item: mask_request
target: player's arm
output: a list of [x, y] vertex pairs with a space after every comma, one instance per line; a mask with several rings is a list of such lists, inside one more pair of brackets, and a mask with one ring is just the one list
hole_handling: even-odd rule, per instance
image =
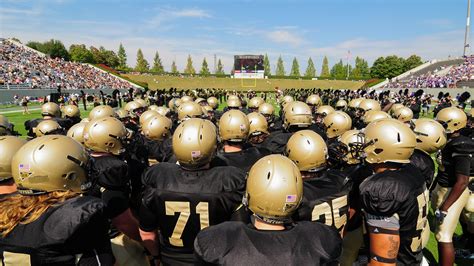
[[371, 257], [370, 265], [396, 265], [397, 258], [400, 244], [399, 229], [400, 226], [398, 218], [394, 215], [389, 217], [367, 214], [366, 215], [370, 244], [370, 259]]
[[455, 172], [456, 178], [456, 182], [450, 192], [446, 199], [440, 207], [439, 210], [443, 212], [447, 212], [448, 210], [461, 195], [467, 187], [469, 182], [470, 164], [470, 156], [466, 155], [459, 155], [454, 157]]
[[154, 265], [160, 265], [160, 259], [159, 240], [157, 232], [158, 226], [158, 222], [157, 218], [155, 214], [151, 209], [147, 207], [146, 200], [143, 200], [140, 206], [138, 218], [139, 220], [139, 232], [142, 242], [142, 244], [147, 250], [150, 254], [151, 258], [153, 261]]

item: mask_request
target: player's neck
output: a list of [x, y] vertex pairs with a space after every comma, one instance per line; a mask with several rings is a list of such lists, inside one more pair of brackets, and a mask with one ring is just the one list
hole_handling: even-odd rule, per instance
[[17, 189], [16, 185], [13, 180], [14, 179], [12, 179], [8, 181], [4, 181], [0, 183], [0, 195], [3, 194], [9, 194], [17, 191]]
[[231, 145], [225, 144], [223, 147], [224, 152], [227, 153], [238, 152], [242, 151], [242, 147], [240, 145], [236, 146], [238, 145]]
[[257, 219], [254, 219], [253, 223], [256, 229], [266, 231], [278, 231], [285, 230], [285, 228], [283, 225], [279, 224], [270, 224], [260, 220], [260, 219], [255, 218]]

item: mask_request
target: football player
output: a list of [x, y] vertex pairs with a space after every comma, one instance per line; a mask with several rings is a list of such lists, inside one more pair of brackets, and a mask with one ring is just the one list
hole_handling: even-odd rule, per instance
[[349, 115], [342, 111], [336, 111], [329, 114], [323, 118], [323, 122], [327, 137], [327, 142], [329, 146], [331, 143], [336, 142], [339, 136], [340, 136], [352, 128], [352, 120]]
[[344, 177], [340, 171], [328, 169], [327, 164], [328, 149], [322, 137], [313, 131], [309, 130], [302, 130], [293, 134], [289, 140], [286, 147], [286, 154], [298, 167], [301, 172], [304, 183], [304, 191], [302, 204], [298, 209], [295, 216], [295, 220], [302, 220], [319, 222], [333, 227], [339, 231], [341, 235], [347, 220], [349, 206], [348, 201], [348, 194], [350, 187], [348, 180]]
[[105, 212], [107, 216], [111, 221], [113, 228], [110, 233], [112, 243], [112, 247], [117, 260], [120, 264], [130, 262], [127, 260], [132, 260], [136, 263], [147, 261], [143, 254], [143, 250], [138, 243], [132, 240], [140, 241], [138, 229], [138, 220], [132, 215], [130, 198], [131, 188], [131, 183], [129, 171], [132, 171], [124, 160], [120, 158], [125, 151], [124, 144], [127, 134], [127, 130], [123, 124], [117, 119], [112, 117], [106, 117], [93, 120], [86, 125], [84, 129], [84, 144], [91, 152], [92, 159], [88, 166], [90, 178], [92, 182], [93, 186], [87, 194], [102, 199], [105, 205]]
[[64, 130], [60, 125], [59, 123], [54, 120], [44, 120], [40, 122], [39, 122], [34, 131], [35, 137], [40, 137], [46, 135], [62, 135], [64, 134]]
[[270, 134], [268, 130], [268, 123], [264, 116], [262, 114], [255, 112], [253, 112], [247, 115], [247, 116], [249, 120], [249, 138], [248, 140], [251, 145], [256, 147], [263, 148], [262, 145], [266, 139]]
[[470, 191], [468, 187], [469, 181], [473, 180], [474, 172], [474, 141], [470, 138], [462, 135], [460, 132], [467, 124], [467, 116], [464, 111], [456, 107], [449, 107], [440, 110], [437, 114], [436, 120], [445, 126], [448, 137], [448, 142], [441, 152], [441, 163], [439, 166], [437, 178], [437, 184], [433, 192], [432, 202], [432, 206], [436, 208], [435, 215], [437, 219], [437, 226], [435, 231], [438, 242], [438, 248], [441, 265], [453, 265], [454, 261], [454, 247], [452, 241], [453, 234], [462, 211], [466, 206], [469, 200], [470, 195]]
[[219, 121], [219, 137], [223, 148], [218, 151], [217, 156], [225, 165], [239, 167], [247, 172], [256, 161], [265, 155], [257, 147], [247, 146], [246, 144], [249, 133], [250, 124], [246, 114], [238, 110], [229, 110], [223, 114]]
[[291, 217], [298, 207], [303, 197], [303, 182], [298, 168], [292, 161], [281, 155], [270, 155], [258, 160], [250, 170], [247, 181], [247, 188], [243, 202], [253, 213], [252, 223], [248, 224], [237, 222], [227, 222], [207, 228], [199, 233], [194, 244], [195, 251], [199, 259], [203, 264], [220, 265], [336, 265], [341, 249], [341, 241], [335, 229], [322, 224], [305, 221], [293, 223]]
[[14, 129], [14, 125], [11, 123], [9, 121], [6, 117], [0, 114], [0, 136], [11, 135], [17, 136], [21, 134], [19, 134]]
[[85, 189], [89, 187], [86, 172], [83, 166], [87, 164], [88, 156], [84, 148], [77, 142], [67, 136], [53, 135], [37, 138], [23, 145], [13, 157], [11, 164], [12, 174], [18, 189], [18, 194], [0, 200], [0, 261], [2, 265], [114, 265], [114, 260], [108, 235], [108, 219], [103, 214], [104, 205], [102, 201], [93, 197], [79, 195]]
[[417, 144], [415, 150], [410, 159], [411, 163], [420, 170], [425, 180], [428, 190], [432, 187], [435, 171], [435, 165], [431, 155], [439, 151], [446, 145], [447, 139], [445, 130], [442, 125], [433, 119], [425, 118], [415, 119], [413, 123], [413, 131], [416, 135], [417, 139]]
[[274, 106], [268, 103], [263, 103], [258, 107], [258, 112], [263, 115], [266, 119], [268, 124], [268, 130], [271, 132], [278, 131], [282, 129], [282, 121], [279, 117], [275, 117], [275, 111]]
[[13, 179], [12, 172], [11, 162], [13, 157], [18, 150], [26, 143], [26, 140], [13, 136], [0, 136], [0, 199], [16, 194], [17, 189]]
[[80, 111], [77, 105], [70, 104], [70, 105], [65, 106], [63, 110], [63, 114], [65, 119], [68, 119], [72, 122], [69, 124], [74, 125], [80, 122], [81, 121], [80, 112]]
[[373, 169], [374, 174], [363, 181], [359, 186], [362, 208], [364, 212], [369, 237], [370, 263], [375, 265], [388, 264], [419, 265], [422, 261], [422, 234], [428, 223], [427, 219], [429, 194], [424, 179], [419, 170], [410, 164], [410, 158], [416, 146], [416, 137], [409, 127], [396, 119], [383, 119], [370, 123], [365, 130], [365, 159]]
[[41, 109], [41, 113], [43, 118], [28, 120], [24, 122], [24, 124], [27, 134], [30, 138], [35, 138], [35, 129], [40, 122], [44, 120], [55, 120], [63, 128], [67, 130], [72, 126], [70, 119], [61, 119], [61, 113], [60, 108], [58, 104], [51, 102], [49, 102], [42, 105]]
[[140, 233], [145, 245], [154, 259], [156, 264], [171, 265], [192, 265], [196, 262], [193, 253], [193, 243], [198, 232], [207, 227], [229, 220], [240, 205], [245, 185], [245, 171], [231, 166], [223, 166], [211, 167], [210, 163], [216, 153], [217, 147], [217, 139], [216, 128], [210, 121], [196, 118], [191, 118], [181, 123], [173, 134], [172, 140], [174, 154], [179, 163], [160, 163], [152, 166], [144, 173], [143, 178], [144, 189], [141, 208], [139, 213], [140, 227]]

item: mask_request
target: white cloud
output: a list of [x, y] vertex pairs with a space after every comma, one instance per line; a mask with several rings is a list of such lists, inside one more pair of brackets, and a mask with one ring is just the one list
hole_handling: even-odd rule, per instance
[[14, 8], [10, 8], [0, 7], [0, 16], [9, 15], [7, 14], [20, 15], [37, 15], [41, 14], [40, 10], [38, 9], [26, 9]]
[[157, 14], [149, 20], [147, 21], [148, 25], [152, 27], [163, 26], [162, 24], [167, 21], [169, 21], [181, 18], [199, 18], [197, 19], [212, 18], [211, 14], [207, 11], [202, 9], [194, 8], [189, 8], [177, 10], [178, 9], [167, 9], [159, 8]]
[[291, 32], [286, 30], [275, 30], [266, 33], [266, 37], [272, 41], [277, 43], [288, 44], [292, 45], [293, 46], [298, 46], [304, 43], [305, 41], [300, 37], [294, 33]]

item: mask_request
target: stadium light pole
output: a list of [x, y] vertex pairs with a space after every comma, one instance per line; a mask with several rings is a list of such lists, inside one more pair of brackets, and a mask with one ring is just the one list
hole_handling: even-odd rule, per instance
[[469, 40], [470, 22], [470, 14], [471, 4], [471, 0], [468, 0], [467, 14], [466, 27], [465, 35], [464, 46], [463, 56], [466, 56], [468, 51], [469, 46], [470, 48]]

